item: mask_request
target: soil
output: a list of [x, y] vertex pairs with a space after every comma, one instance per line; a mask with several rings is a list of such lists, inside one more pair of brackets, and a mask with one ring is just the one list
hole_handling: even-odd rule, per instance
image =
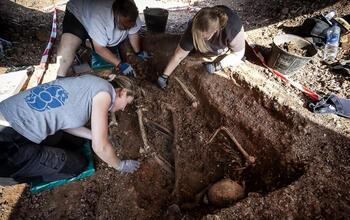
[[286, 43], [279, 45], [278, 46], [282, 49], [292, 54], [294, 54], [300, 56], [304, 56], [302, 57], [308, 56], [308, 52], [307, 48], [302, 48], [298, 47], [295, 43], [291, 42], [286, 42]]
[[[150, 61], [142, 62], [137, 59], [126, 41], [122, 47], [122, 53], [135, 68], [138, 74], [135, 80], [140, 89], [140, 97], [123, 112], [116, 113], [118, 126], [112, 128], [113, 135], [122, 146], [115, 149], [121, 158], [140, 159], [141, 168], [135, 174], [122, 174], [110, 168], [96, 157], [96, 173], [91, 177], [36, 194], [31, 194], [25, 184], [0, 188], [0, 219], [202, 219], [350, 219], [350, 169], [349, 165], [350, 127], [349, 120], [332, 114], [313, 114], [307, 108], [307, 98], [297, 90], [286, 84], [259, 65], [247, 48], [247, 61], [239, 67], [228, 69], [221, 75], [208, 75], [196, 56], [190, 56], [183, 61], [170, 78], [167, 90], [160, 90], [155, 83], [174, 51], [189, 18], [194, 15], [192, 11], [170, 12], [167, 34], [155, 34], [144, 31], [143, 38], [144, 49], [155, 55]], [[339, 15], [350, 14], [350, 3], [346, 1], [285, 1], [241, 0], [233, 1], [222, 0], [218, 1], [198, 1], [199, 7], [217, 4], [225, 4], [236, 9], [244, 24], [248, 37], [262, 48], [264, 53], [268, 54], [272, 37], [282, 30], [286, 30], [301, 24], [306, 18], [335, 7]], [[52, 15], [43, 11], [53, 1], [0, 1], [1, 36], [14, 44], [0, 60], [1, 73], [38, 63], [50, 32]], [[322, 50], [302, 69], [294, 74], [291, 78], [320, 93], [335, 93], [341, 97], [350, 98], [350, 77], [331, 72], [326, 64], [321, 62]], [[226, 208], [221, 209], [209, 204], [185, 205], [195, 202], [196, 195], [212, 184], [224, 178], [229, 178], [245, 186], [245, 197]], [[145, 122], [148, 141], [151, 149], [149, 154], [139, 153], [143, 146], [136, 111], [142, 105], [144, 117], [167, 128], [171, 133], [170, 135]], [[245, 159], [233, 142], [223, 132], [219, 132], [212, 142], [208, 141], [220, 126], [226, 127], [249, 154], [256, 157], [256, 164], [247, 166]], [[199, 106], [194, 108], [173, 76], [178, 77], [199, 101]], [[348, 57], [347, 51], [341, 50], [338, 58]], [[59, 10], [58, 17], [61, 24], [64, 12]], [[51, 62], [55, 61], [56, 47], [54, 47]], [[160, 163], [154, 155], [163, 158], [166, 162]], [[169, 214], [178, 205], [176, 216]]]

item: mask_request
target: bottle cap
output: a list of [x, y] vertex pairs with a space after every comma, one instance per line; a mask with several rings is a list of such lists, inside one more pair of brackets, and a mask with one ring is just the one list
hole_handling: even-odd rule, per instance
[[326, 19], [330, 21], [336, 14], [336, 11], [334, 10], [332, 10], [325, 15], [324, 16]]

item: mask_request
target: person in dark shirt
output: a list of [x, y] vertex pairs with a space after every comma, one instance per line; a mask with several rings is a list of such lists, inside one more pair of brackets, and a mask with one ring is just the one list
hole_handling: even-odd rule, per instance
[[163, 89], [167, 86], [168, 78], [181, 61], [193, 50], [200, 52], [204, 56], [218, 57], [212, 62], [204, 63], [209, 74], [210, 73], [215, 73], [227, 67], [236, 65], [243, 58], [245, 51], [245, 35], [242, 23], [236, 12], [225, 6], [220, 5], [218, 6], [202, 8], [189, 23], [189, 24], [178, 45], [173, 56], [171, 58], [162, 75], [158, 77], [158, 85]]

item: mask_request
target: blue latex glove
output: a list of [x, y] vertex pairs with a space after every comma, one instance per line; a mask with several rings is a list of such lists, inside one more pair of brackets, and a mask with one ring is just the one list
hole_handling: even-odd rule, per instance
[[168, 76], [167, 76], [163, 74], [164, 75], [159, 76], [157, 81], [158, 85], [161, 89], [163, 89], [167, 86], [168, 82]]
[[152, 58], [153, 57], [150, 53], [149, 55], [146, 51], [141, 51], [136, 54], [141, 60], [146, 61]]
[[136, 73], [130, 64], [126, 63], [121, 63], [119, 66], [119, 68], [123, 75], [128, 75], [128, 76], [132, 75], [132, 76], [136, 77]]
[[136, 160], [122, 160], [119, 166], [120, 167], [115, 167], [115, 169], [121, 172], [129, 173], [133, 173], [134, 172], [139, 168], [140, 164], [140, 162]]
[[212, 74], [219, 71], [223, 70], [223, 68], [222, 68], [220, 63], [218, 62], [211, 62], [207, 63], [204, 63], [205, 66], [208, 72], [208, 73]]

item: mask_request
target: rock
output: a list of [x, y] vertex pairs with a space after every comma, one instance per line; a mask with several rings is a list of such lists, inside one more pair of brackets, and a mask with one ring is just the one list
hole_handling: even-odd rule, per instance
[[209, 203], [219, 207], [223, 207], [228, 205], [235, 201], [244, 197], [244, 189], [241, 185], [234, 181], [230, 179], [222, 179], [213, 185], [208, 191], [208, 197]]
[[190, 5], [196, 6], [200, 5], [199, 4], [198, 0], [190, 0]]
[[282, 19], [286, 19], [287, 17], [287, 16], [282, 14], [279, 18]]
[[220, 216], [216, 215], [209, 214], [209, 215], [204, 216], [201, 220], [220, 220], [221, 219]]
[[42, 42], [46, 42], [49, 41], [50, 36], [50, 32], [49, 32], [45, 30], [39, 29], [41, 30], [36, 31], [35, 35], [38, 40]]
[[166, 217], [167, 219], [174, 220], [178, 220], [182, 219], [182, 214], [180, 209], [178, 205], [176, 204], [172, 204], [174, 205], [169, 206], [167, 210]]
[[248, 197], [253, 197], [257, 198], [261, 197], [261, 194], [260, 194], [256, 192], [249, 192], [248, 195]]
[[18, 47], [16, 51], [16, 53], [18, 56], [22, 56], [25, 51], [24, 50], [22, 47]]
[[320, 68], [322, 69], [326, 69], [327, 67], [327, 65], [321, 65]]
[[286, 15], [289, 13], [289, 9], [288, 8], [284, 8], [281, 10], [281, 14]]
[[299, 9], [293, 9], [295, 10], [291, 10], [291, 14], [297, 14], [298, 10]]

